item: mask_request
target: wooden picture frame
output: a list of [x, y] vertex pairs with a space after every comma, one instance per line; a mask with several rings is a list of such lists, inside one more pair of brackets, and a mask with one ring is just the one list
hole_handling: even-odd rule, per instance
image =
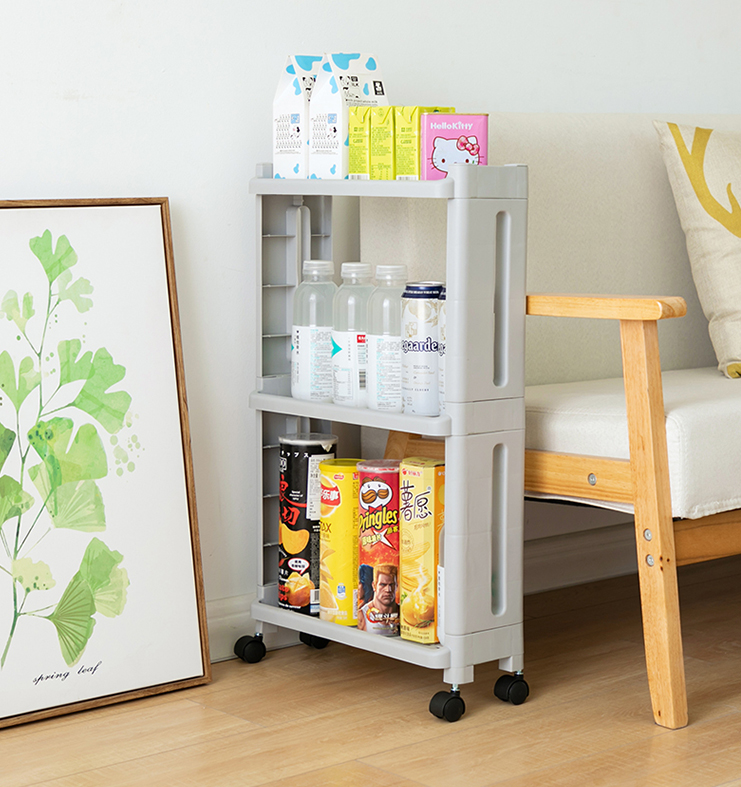
[[168, 200], [164, 198], [0, 202], [0, 673], [0, 727], [206, 683], [211, 678], [191, 450]]

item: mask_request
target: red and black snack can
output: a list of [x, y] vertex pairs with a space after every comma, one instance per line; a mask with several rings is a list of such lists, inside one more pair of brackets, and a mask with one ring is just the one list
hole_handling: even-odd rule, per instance
[[318, 616], [320, 611], [319, 590], [320, 568], [320, 511], [321, 501], [320, 462], [335, 457], [336, 435], [316, 433], [304, 433], [280, 436], [279, 542], [278, 595], [279, 606], [303, 613]]
[[374, 634], [393, 637], [399, 633], [399, 460], [368, 460], [358, 463], [359, 483], [359, 517], [358, 628]]

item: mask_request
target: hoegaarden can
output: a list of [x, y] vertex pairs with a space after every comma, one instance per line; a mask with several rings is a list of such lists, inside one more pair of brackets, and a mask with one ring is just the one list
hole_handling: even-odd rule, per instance
[[408, 284], [402, 296], [402, 396], [404, 413], [431, 416], [439, 415], [439, 328], [438, 323], [441, 291], [444, 285], [440, 282], [417, 282]]

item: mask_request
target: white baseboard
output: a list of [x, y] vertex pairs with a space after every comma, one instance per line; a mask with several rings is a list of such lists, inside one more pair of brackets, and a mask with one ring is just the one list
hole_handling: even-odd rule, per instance
[[[524, 548], [524, 587], [527, 594], [633, 573], [637, 571], [633, 524], [629, 523], [527, 541]], [[206, 602], [211, 657], [214, 662], [234, 657], [233, 647], [238, 638], [255, 633], [255, 623], [251, 617], [250, 610], [256, 594], [245, 595]], [[277, 633], [265, 633], [265, 641], [269, 649], [295, 644], [298, 636], [293, 632], [282, 630]]]
[[[251, 604], [257, 598], [256, 593], [205, 602], [208, 625], [210, 655], [213, 662], [226, 660], [234, 657], [234, 644], [240, 637], [255, 634], [255, 622], [251, 616]], [[295, 632], [282, 629], [275, 632], [266, 632], [264, 638], [268, 650], [295, 644], [299, 641]]]
[[637, 572], [636, 552], [633, 522], [624, 524], [526, 541], [524, 547], [524, 594], [529, 594]]

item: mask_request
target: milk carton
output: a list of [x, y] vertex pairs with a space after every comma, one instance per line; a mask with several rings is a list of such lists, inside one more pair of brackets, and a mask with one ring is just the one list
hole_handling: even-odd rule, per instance
[[317, 55], [290, 55], [283, 70], [274, 99], [273, 110], [273, 172], [275, 178], [308, 178], [309, 142], [309, 110], [311, 94], [323, 56]]
[[384, 84], [375, 59], [372, 55], [357, 53], [345, 54], [338, 53], [325, 55], [317, 76], [310, 103], [310, 135], [309, 178], [344, 179], [349, 176], [349, 107], [354, 106], [388, 106], [388, 101]]

